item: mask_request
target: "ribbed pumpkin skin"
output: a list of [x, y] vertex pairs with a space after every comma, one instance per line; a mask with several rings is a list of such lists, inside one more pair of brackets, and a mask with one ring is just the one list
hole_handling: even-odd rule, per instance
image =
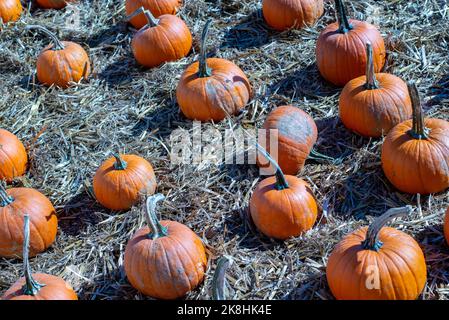
[[[413, 238], [401, 231], [388, 227], [383, 227], [379, 234], [379, 239], [383, 244], [379, 251], [366, 250], [360, 245], [366, 236], [367, 227], [363, 227], [348, 235], [336, 246], [329, 258], [326, 271], [328, 283], [334, 297], [339, 300], [413, 300], [417, 298], [425, 286], [427, 274], [424, 255], [418, 244]], [[376, 265], [378, 269], [380, 289], [370, 289], [366, 284], [371, 282]]]
[[[142, 6], [144, 9], [148, 10], [157, 18], [162, 15], [167, 14], [174, 15], [182, 4], [182, 0], [126, 0], [126, 14], [129, 16]], [[146, 25], [147, 21], [144, 15], [140, 14], [129, 21], [135, 28], [139, 29]]]
[[363, 136], [370, 137], [379, 137], [388, 133], [395, 125], [412, 118], [412, 106], [406, 83], [401, 79], [393, 75], [385, 73], [377, 73], [376, 77], [380, 88], [369, 90], [365, 88], [366, 80], [366, 76], [362, 76], [349, 81], [341, 92], [339, 103], [339, 107], [340, 117], [344, 125], [349, 129]]
[[254, 223], [259, 230], [264, 234], [269, 237], [282, 240], [297, 236], [312, 228], [316, 220], [318, 211], [316, 201], [308, 185], [305, 181], [294, 176], [284, 175], [290, 187], [283, 190], [275, 190], [276, 178], [272, 176], [261, 181], [256, 187], [250, 200], [250, 213]]
[[244, 108], [248, 102], [251, 96], [251, 87], [249, 81], [246, 76], [240, 68], [230, 61], [218, 58], [208, 58], [207, 63], [211, 71], [211, 77], [198, 77], [199, 62], [195, 62], [188, 67], [182, 75], [176, 91], [177, 100], [183, 114], [188, 118], [193, 120], [208, 121], [212, 120], [219, 121], [227, 117], [227, 114], [232, 115], [238, 114], [240, 110]]
[[25, 278], [23, 277], [18, 280], [11, 288], [7, 290], [5, 294], [3, 295], [2, 300], [78, 300], [77, 295], [71, 286], [61, 278], [56, 276], [40, 273], [36, 273], [31, 276], [39, 283], [44, 285], [35, 296], [29, 295], [24, 295], [22, 288], [25, 283]]
[[10, 204], [4, 207], [0, 207], [0, 256], [9, 258], [16, 257], [22, 257], [23, 235], [22, 227], [25, 213], [29, 215], [31, 228], [30, 233], [30, 256], [34, 256], [39, 253], [45, 251], [54, 241], [56, 237], [58, 220], [53, 206], [47, 198], [37, 190], [28, 188], [11, 188], [6, 191], [8, 195], [13, 197], [14, 201]]
[[124, 266], [127, 277], [132, 286], [141, 292], [145, 295], [160, 299], [174, 299], [183, 297], [186, 293], [192, 290], [202, 282], [206, 269], [207, 259], [204, 247], [199, 237], [192, 231], [184, 225], [174, 221], [166, 221], [162, 220], [161, 224], [168, 229], [168, 235], [154, 240], [148, 238], [151, 228], [145, 227], [137, 231], [133, 238], [129, 241], [125, 250]]
[[93, 181], [93, 188], [96, 198], [103, 206], [112, 210], [127, 210], [137, 203], [141, 196], [153, 194], [157, 186], [156, 179], [153, 168], [149, 162], [139, 156], [133, 155], [121, 155], [121, 157], [127, 164], [127, 168], [123, 170], [118, 170], [113, 167], [116, 161], [114, 156], [105, 161], [98, 169], [95, 174]]
[[449, 245], [449, 206], [446, 211], [445, 219], [444, 224], [444, 233], [447, 244]]
[[60, 9], [64, 8], [67, 4], [68, 3], [76, 1], [74, 0], [36, 0], [36, 1], [40, 7], [47, 9]]
[[186, 56], [190, 51], [192, 44], [192, 37], [190, 32], [183, 20], [173, 15], [162, 15], [157, 26], [151, 27], [146, 27], [139, 30], [134, 36], [132, 42], [132, 50], [135, 57], [139, 64], [149, 68], [157, 66], [165, 62], [175, 61]]
[[305, 26], [311, 26], [321, 17], [324, 11], [324, 7], [323, 0], [263, 0], [262, 5], [263, 16], [268, 25], [273, 28], [280, 31], [286, 30], [292, 28], [300, 29]]
[[384, 40], [376, 27], [366, 22], [355, 20], [349, 20], [354, 28], [346, 33], [338, 33], [339, 25], [337, 22], [329, 25], [321, 32], [316, 44], [316, 59], [318, 68], [323, 78], [337, 86], [343, 86], [349, 81], [365, 74], [367, 61], [365, 44], [371, 41], [373, 52], [374, 72], [379, 73], [385, 63], [386, 55]]
[[15, 178], [23, 175], [26, 171], [27, 167], [28, 159], [25, 147], [22, 143], [15, 135], [8, 131], [4, 129], [0, 129], [0, 180], [5, 180], [9, 182]]
[[89, 58], [85, 50], [81, 46], [76, 43], [68, 41], [62, 41], [65, 47], [63, 50], [53, 50], [53, 44], [48, 45], [40, 54], [37, 61], [37, 76], [39, 81], [46, 86], [55, 85], [62, 88], [67, 88], [70, 84], [70, 82], [79, 82], [83, 77], [87, 78], [91, 70]]
[[422, 140], [414, 139], [407, 133], [412, 127], [412, 119], [401, 123], [392, 129], [386, 137], [382, 147], [382, 152], [381, 159], [383, 171], [390, 182], [400, 191], [412, 194], [427, 194], [441, 192], [449, 187], [449, 122], [439, 119], [429, 118], [425, 120], [425, 125], [430, 131], [428, 140]]
[[[278, 157], [277, 161], [283, 172], [290, 175], [296, 175], [302, 169], [309, 154], [317, 140], [317, 128], [315, 122], [308, 114], [297, 107], [289, 105], [287, 106], [281, 106], [273, 110], [268, 116], [263, 126], [266, 130], [266, 149], [270, 154], [270, 140], [269, 129], [277, 129], [279, 134], [274, 133], [273, 138], [278, 138]], [[263, 166], [259, 161], [259, 166]], [[261, 154], [259, 157], [263, 157]]]
[[23, 9], [20, 0], [4, 0], [0, 1], [0, 17], [3, 21], [5, 23], [9, 22], [16, 21], [19, 19]]

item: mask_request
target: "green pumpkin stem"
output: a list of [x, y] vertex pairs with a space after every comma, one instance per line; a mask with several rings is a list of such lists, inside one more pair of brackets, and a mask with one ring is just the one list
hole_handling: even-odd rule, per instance
[[42, 32], [48, 36], [49, 37], [50, 37], [53, 42], [54, 45], [53, 50], [64, 50], [65, 48], [64, 44], [62, 43], [54, 33], [50, 31], [46, 28], [42, 26], [36, 25], [29, 25], [24, 28], [27, 30], [38, 30]]
[[310, 159], [317, 161], [324, 161], [329, 162], [333, 164], [340, 164], [342, 160], [341, 159], [337, 159], [323, 154], [317, 151], [313, 148], [312, 149], [308, 157]]
[[147, 223], [151, 229], [151, 233], [148, 235], [150, 239], [155, 239], [163, 237], [168, 235], [168, 231], [166, 227], [162, 226], [159, 221], [156, 214], [156, 207], [158, 202], [164, 200], [165, 196], [162, 194], [157, 194], [147, 198], [146, 205], [146, 215], [145, 215]]
[[125, 161], [121, 158], [119, 153], [113, 153], [113, 155], [116, 160], [116, 162], [114, 164], [114, 168], [117, 170], [125, 170], [127, 167], [127, 162]]
[[373, 51], [372, 46], [370, 42], [367, 42], [366, 45], [367, 62], [366, 67], [366, 79], [365, 88], [369, 90], [378, 89], [379, 87], [376, 77], [374, 68], [373, 55]]
[[278, 164], [271, 156], [260, 144], [256, 142], [256, 146], [257, 150], [263, 154], [266, 159], [276, 168], [276, 174], [275, 172], [276, 179], [276, 183], [275, 188], [278, 190], [283, 190], [289, 188], [289, 185], [282, 170]]
[[230, 264], [230, 259], [225, 256], [223, 256], [218, 260], [217, 265], [212, 281], [212, 292], [213, 300], [228, 300], [226, 299], [225, 288], [225, 279], [226, 271]]
[[401, 216], [405, 216], [411, 213], [411, 206], [404, 206], [406, 207], [394, 208], [390, 209], [381, 216], [376, 218], [373, 222], [368, 228], [365, 239], [362, 243], [362, 247], [366, 250], [379, 251], [383, 244], [379, 239], [379, 234], [381, 230], [385, 225], [388, 222], [394, 218]]
[[412, 104], [413, 115], [412, 122], [412, 129], [408, 132], [411, 137], [415, 139], [428, 139], [429, 129], [425, 127], [425, 124], [423, 112], [418, 90], [415, 83], [410, 83], [410, 81], [407, 85]]
[[154, 27], [158, 25], [159, 23], [159, 19], [155, 18], [153, 14], [152, 14], [150, 10], [147, 10], [143, 7], [141, 7], [137, 9], [131, 14], [126, 17], [127, 21], [129, 21], [138, 15], [142, 14], [146, 17], [147, 21], [147, 25], [146, 25], [142, 28], [149, 27]]
[[5, 207], [12, 203], [14, 200], [14, 198], [8, 195], [4, 186], [3, 183], [0, 183], [0, 207]]
[[33, 279], [30, 265], [29, 260], [29, 254], [30, 222], [29, 215], [25, 214], [24, 217], [24, 227], [23, 232], [24, 230], [23, 251], [23, 265], [24, 271], [25, 283], [22, 289], [23, 294], [26, 295], [35, 296], [45, 285], [39, 283]]
[[344, 0], [335, 0], [337, 15], [339, 26], [338, 32], [342, 33], [346, 33], [351, 30], [353, 29], [353, 28], [352, 24], [350, 24], [348, 19], [345, 5], [343, 1]]
[[199, 68], [198, 73], [198, 77], [202, 78], [211, 76], [211, 70], [208, 66], [207, 64], [206, 49], [206, 45], [205, 45], [209, 30], [210, 25], [212, 21], [213, 20], [208, 20], [206, 23], [202, 32], [200, 44]]

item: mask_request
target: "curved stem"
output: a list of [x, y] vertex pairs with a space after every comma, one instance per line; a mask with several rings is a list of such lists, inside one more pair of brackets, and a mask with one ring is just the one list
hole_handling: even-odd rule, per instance
[[53, 50], [63, 50], [65, 47], [63, 43], [59, 40], [55, 34], [51, 32], [46, 28], [42, 26], [36, 25], [29, 25], [25, 27], [26, 30], [30, 30], [35, 29], [40, 31], [44, 33], [49, 37], [50, 37], [54, 44], [54, 46]]
[[367, 60], [366, 69], [366, 79], [365, 88], [369, 90], [378, 89], [379, 87], [375, 74], [373, 58], [373, 51], [372, 46], [370, 42], [367, 42], [366, 45]]
[[213, 20], [208, 20], [206, 23], [202, 32], [200, 47], [199, 66], [198, 77], [202, 78], [205, 77], [210, 77], [211, 75], [211, 69], [209, 68], [207, 64], [206, 51], [206, 47], [205, 43], [208, 35], [210, 25], [212, 21]]
[[14, 198], [8, 195], [6, 191], [5, 187], [2, 182], [1, 184], [0, 182], [0, 207], [4, 207], [10, 204], [14, 201]]
[[24, 227], [23, 232], [24, 230], [23, 251], [23, 265], [25, 276], [25, 284], [22, 288], [22, 292], [26, 295], [30, 295], [34, 296], [38, 293], [41, 288], [45, 286], [37, 282], [33, 279], [32, 274], [31, 268], [29, 262], [29, 248], [30, 228], [29, 215], [24, 215]]
[[276, 183], [275, 188], [278, 190], [283, 190], [289, 188], [289, 186], [284, 174], [282, 170], [278, 164], [264, 148], [257, 142], [256, 143], [256, 149], [263, 154], [265, 158], [267, 158], [270, 163], [276, 168], [276, 174], [275, 172], [276, 179]]
[[412, 104], [413, 112], [412, 129], [408, 132], [411, 137], [415, 139], [427, 139], [428, 137], [429, 129], [425, 127], [424, 117], [420, 99], [419, 96], [418, 90], [415, 83], [409, 82], [407, 85]]
[[378, 238], [379, 234], [381, 230], [385, 225], [388, 222], [394, 218], [407, 215], [411, 212], [411, 206], [404, 206], [406, 207], [394, 208], [390, 209], [385, 213], [379, 217], [375, 219], [373, 223], [369, 227], [367, 231], [365, 240], [362, 243], [362, 247], [367, 250], [379, 251], [383, 244]]
[[127, 167], [127, 162], [125, 161], [121, 158], [119, 153], [113, 153], [113, 155], [116, 160], [115, 165], [114, 163], [114, 168], [117, 170], [125, 170]]
[[323, 154], [317, 151], [313, 148], [312, 149], [308, 157], [310, 159], [318, 161], [327, 161], [333, 164], [340, 164], [342, 161], [342, 159], [334, 158]]
[[225, 256], [224, 256], [219, 259], [217, 263], [217, 267], [212, 280], [212, 291], [213, 289], [212, 295], [214, 300], [226, 300], [225, 287], [225, 279], [226, 271], [230, 264], [230, 259]]
[[157, 203], [166, 197], [162, 194], [157, 194], [147, 198], [146, 205], [146, 220], [151, 229], [151, 233], [148, 235], [150, 239], [155, 239], [163, 237], [168, 235], [168, 231], [167, 228], [161, 225], [156, 215], [156, 207]]
[[346, 33], [351, 30], [353, 29], [352, 23], [351, 25], [348, 20], [347, 15], [346, 8], [344, 4], [343, 0], [335, 0], [337, 15], [339, 26], [338, 32], [342, 33]]
[[157, 26], [159, 23], [159, 19], [156, 19], [152, 13], [150, 13], [152, 12], [143, 8], [145, 7], [141, 7], [136, 10], [130, 15], [126, 17], [128, 21], [132, 19], [136, 16], [142, 14], [144, 14], [147, 20], [147, 25], [145, 26], [153, 27]]

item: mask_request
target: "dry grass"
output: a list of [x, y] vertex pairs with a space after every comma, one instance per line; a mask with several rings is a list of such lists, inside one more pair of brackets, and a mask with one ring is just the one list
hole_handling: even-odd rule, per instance
[[[60, 221], [57, 241], [50, 249], [32, 260], [33, 269], [62, 276], [74, 286], [81, 299], [144, 299], [128, 284], [122, 268], [124, 248], [128, 239], [144, 223], [138, 207], [128, 212], [111, 212], [98, 205], [92, 195], [92, 177], [98, 165], [115, 149], [144, 156], [153, 163], [159, 183], [158, 191], [168, 196], [161, 209], [162, 218], [184, 222], [202, 237], [209, 251], [209, 267], [205, 283], [197, 290], [188, 295], [187, 299], [207, 299], [211, 297], [210, 284], [217, 257], [223, 254], [232, 256], [234, 261], [228, 273], [230, 299], [332, 299], [325, 279], [325, 266], [331, 250], [343, 235], [366, 223], [363, 218], [380, 214], [390, 207], [418, 203], [417, 198], [397, 192], [387, 182], [380, 167], [380, 148], [382, 141], [364, 139], [345, 130], [338, 118], [337, 103], [340, 90], [325, 83], [318, 74], [314, 61], [315, 40], [325, 25], [334, 20], [332, 6], [327, 0], [325, 14], [314, 28], [280, 33], [269, 30], [261, 17], [259, 0], [187, 1], [180, 14], [197, 38], [208, 16], [213, 19], [210, 46], [210, 54], [235, 61], [247, 74], [255, 89], [255, 96], [241, 119], [249, 126], [260, 126], [269, 111], [277, 105], [293, 103], [313, 115], [319, 127], [318, 151], [336, 157], [345, 155], [342, 165], [334, 165], [309, 161], [300, 176], [310, 181], [324, 212], [312, 231], [302, 237], [279, 243], [259, 235], [246, 217], [248, 201], [253, 188], [260, 178], [256, 166], [232, 165], [196, 167], [192, 165], [170, 166], [168, 150], [170, 133], [178, 127], [191, 130], [192, 124], [180, 115], [174, 94], [177, 83], [184, 68], [197, 58], [195, 50], [187, 58], [152, 70], [144, 70], [137, 66], [130, 52], [130, 42], [133, 32], [124, 21], [124, 0], [81, 0], [77, 6], [80, 10], [81, 28], [66, 29], [63, 22], [69, 10], [49, 11], [31, 8], [17, 24], [0, 31], [0, 126], [15, 132], [29, 147], [31, 167], [25, 178], [15, 184], [36, 187], [50, 197], [57, 209]], [[381, 32], [388, 41], [389, 57], [387, 71], [408, 79], [417, 80], [429, 116], [449, 119], [449, 9], [446, 0], [353, 1], [349, 8], [352, 17], [369, 20], [374, 4], [381, 9], [380, 18], [370, 20], [380, 25]], [[87, 49], [93, 62], [94, 73], [88, 82], [67, 90], [49, 89], [35, 83], [35, 61], [40, 49], [49, 42], [45, 37], [22, 30], [26, 24], [40, 24], [59, 32], [60, 38], [79, 42]], [[412, 216], [396, 226], [414, 236], [422, 244], [428, 263], [429, 277], [422, 299], [449, 299], [449, 248], [444, 244], [441, 224], [449, 192], [420, 199], [421, 210], [415, 210]], [[0, 259], [0, 292], [4, 291], [21, 273], [21, 261]], [[224, 130], [228, 123], [206, 125]]]

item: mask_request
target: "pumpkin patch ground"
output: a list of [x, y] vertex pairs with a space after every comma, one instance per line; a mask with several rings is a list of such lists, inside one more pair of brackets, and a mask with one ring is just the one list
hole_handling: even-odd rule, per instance
[[[112, 211], [97, 202], [93, 186], [93, 178], [97, 169], [113, 152], [138, 156], [151, 163], [157, 183], [154, 193], [166, 196], [157, 211], [157, 219], [177, 222], [192, 230], [203, 242], [207, 258], [204, 276], [184, 298], [189, 299], [213, 299], [213, 278], [219, 258], [225, 255], [233, 260], [226, 270], [226, 298], [231, 299], [334, 299], [325, 273], [331, 253], [346, 236], [370, 224], [389, 209], [410, 205], [413, 209], [408, 216], [394, 221], [389, 226], [412, 237], [423, 251], [427, 267], [426, 284], [418, 299], [430, 300], [449, 299], [449, 247], [444, 236], [444, 216], [449, 204], [449, 189], [430, 195], [417, 196], [399, 191], [389, 182], [382, 169], [381, 151], [384, 138], [363, 137], [345, 127], [339, 117], [339, 99], [342, 88], [333, 85], [322, 77], [316, 64], [316, 44], [321, 31], [336, 20], [334, 1], [324, 1], [324, 12], [315, 23], [296, 30], [278, 31], [268, 26], [264, 19], [261, 0], [178, 1], [175, 12], [192, 34], [192, 48], [185, 57], [151, 68], [144, 68], [137, 63], [132, 52], [132, 40], [137, 30], [126, 20], [125, 0], [69, 1], [61, 10], [46, 9], [35, 4], [25, 6], [19, 19], [0, 26], [0, 127], [14, 134], [26, 148], [27, 168], [7, 183], [7, 188], [33, 188], [46, 196], [54, 207], [58, 222], [56, 239], [49, 248], [29, 259], [33, 274], [50, 274], [61, 278], [71, 286], [80, 300], [111, 299], [149, 299], [133, 287], [127, 277], [124, 266], [126, 244], [146, 224], [143, 197], [130, 210]], [[251, 220], [249, 202], [256, 187], [262, 180], [257, 164], [214, 164], [210, 162], [175, 164], [170, 161], [173, 133], [180, 132], [187, 140], [184, 146], [195, 145], [192, 136], [197, 127], [183, 114], [177, 101], [176, 90], [184, 70], [199, 59], [201, 33], [208, 19], [212, 19], [207, 42], [207, 59], [218, 58], [230, 61], [241, 69], [251, 87], [249, 102], [230, 119], [200, 123], [202, 132], [216, 129], [223, 133], [236, 123], [247, 129], [262, 128], [268, 114], [279, 106], [292, 105], [311, 115], [317, 126], [317, 139], [312, 150], [329, 158], [308, 159], [295, 176], [306, 182], [316, 201], [319, 210], [314, 225], [300, 236], [283, 241], [270, 239], [259, 231]], [[345, 0], [349, 19], [369, 22], [377, 28], [384, 41], [387, 54], [385, 66], [380, 70], [416, 84], [425, 117], [449, 120], [449, 28], [446, 0], [410, 1]], [[58, 39], [75, 42], [86, 51], [90, 62], [90, 75], [64, 89], [40, 85], [36, 72], [36, 59], [50, 41], [45, 34], [24, 29], [30, 25], [40, 25], [52, 31]], [[23, 274], [22, 259], [0, 257], [0, 298]], [[366, 44], [360, 41], [361, 51]]]

